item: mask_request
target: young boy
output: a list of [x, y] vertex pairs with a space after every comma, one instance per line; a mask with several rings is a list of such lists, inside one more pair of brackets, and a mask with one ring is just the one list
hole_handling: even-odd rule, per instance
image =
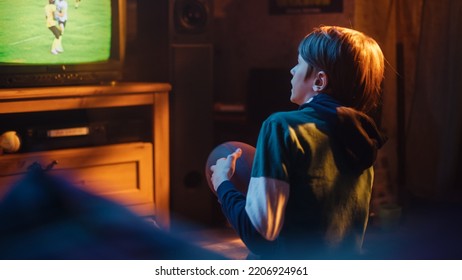
[[377, 151], [385, 142], [374, 122], [366, 113], [370, 112], [378, 105], [384, 70], [384, 59], [381, 49], [373, 39], [355, 30], [333, 26], [325, 26], [316, 29], [305, 37], [299, 45], [298, 64], [291, 69], [292, 79], [291, 101], [300, 106], [297, 111], [273, 113], [263, 124], [260, 131], [247, 194], [241, 194], [229, 180], [234, 173], [236, 160], [243, 152], [238, 149], [226, 158], [220, 159], [211, 168], [213, 185], [226, 217], [251, 252], [258, 258], [329, 259], [360, 258], [360, 251], [368, 219], [373, 177], [373, 166]]

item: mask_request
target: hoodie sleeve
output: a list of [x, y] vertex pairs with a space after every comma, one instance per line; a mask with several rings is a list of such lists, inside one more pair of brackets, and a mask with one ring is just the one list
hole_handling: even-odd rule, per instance
[[265, 239], [262, 236], [255, 228], [252, 224], [245, 209], [246, 198], [242, 193], [237, 190], [231, 181], [225, 181], [218, 187], [217, 192], [218, 198], [221, 204], [222, 210], [229, 222], [240, 237], [243, 242], [245, 243], [249, 250], [258, 255], [265, 254], [272, 251], [272, 247], [276, 246], [276, 242], [272, 242]]
[[264, 122], [260, 131], [256, 149], [248, 191], [246, 195], [238, 191], [231, 181], [225, 181], [218, 187], [217, 192], [224, 214], [233, 227], [250, 250], [256, 254], [264, 254], [271, 253], [278, 245], [278, 237], [284, 223], [284, 216], [289, 194], [289, 187], [287, 170], [288, 162], [287, 136], [288, 130], [279, 120], [276, 114]]
[[281, 123], [281, 119], [278, 114], [274, 114], [263, 123], [257, 145], [252, 170], [252, 174], [247, 194], [246, 211], [253, 225], [260, 234], [267, 240], [276, 240], [284, 224], [285, 211], [289, 195], [288, 170], [290, 168], [287, 144], [288, 139], [287, 134], [289, 130], [286, 125]]

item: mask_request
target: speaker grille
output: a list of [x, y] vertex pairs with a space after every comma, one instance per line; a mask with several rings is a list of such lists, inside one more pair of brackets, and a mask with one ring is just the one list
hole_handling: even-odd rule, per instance
[[207, 26], [209, 21], [209, 8], [206, 2], [194, 0], [181, 0], [175, 2], [174, 12], [175, 18], [175, 28], [177, 32], [182, 33], [200, 33], [206, 31]]

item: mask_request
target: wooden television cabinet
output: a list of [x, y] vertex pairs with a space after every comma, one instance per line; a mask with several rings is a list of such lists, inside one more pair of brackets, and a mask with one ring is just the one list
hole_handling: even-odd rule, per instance
[[[27, 172], [27, 168], [36, 161], [45, 167], [54, 161], [58, 162], [49, 172], [65, 176], [74, 184], [91, 192], [119, 202], [141, 216], [153, 216], [161, 227], [168, 229], [170, 224], [169, 201], [170, 197], [169, 116], [169, 94], [171, 86], [165, 83], [117, 83], [110, 85], [88, 85], [28, 88], [0, 89], [0, 121], [6, 118], [11, 126], [16, 117], [37, 113], [56, 114], [74, 111], [96, 110], [100, 109], [107, 110], [125, 108], [148, 108], [150, 124], [146, 129], [152, 137], [148, 139], [128, 141], [117, 143], [90, 145], [54, 149], [32, 150], [21, 150], [16, 153], [5, 153], [0, 156], [0, 197]], [[5, 123], [0, 125], [0, 133], [4, 131]]]

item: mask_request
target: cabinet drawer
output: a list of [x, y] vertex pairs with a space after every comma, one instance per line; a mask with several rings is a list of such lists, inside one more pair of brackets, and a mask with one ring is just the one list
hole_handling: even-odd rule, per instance
[[63, 177], [75, 185], [92, 193], [103, 196], [127, 206], [140, 215], [154, 215], [153, 171], [152, 154], [152, 143], [130, 143], [105, 146], [59, 150], [22, 154], [0, 155], [0, 197], [27, 172], [27, 168], [36, 161], [44, 167], [54, 161], [58, 162], [50, 172]]

